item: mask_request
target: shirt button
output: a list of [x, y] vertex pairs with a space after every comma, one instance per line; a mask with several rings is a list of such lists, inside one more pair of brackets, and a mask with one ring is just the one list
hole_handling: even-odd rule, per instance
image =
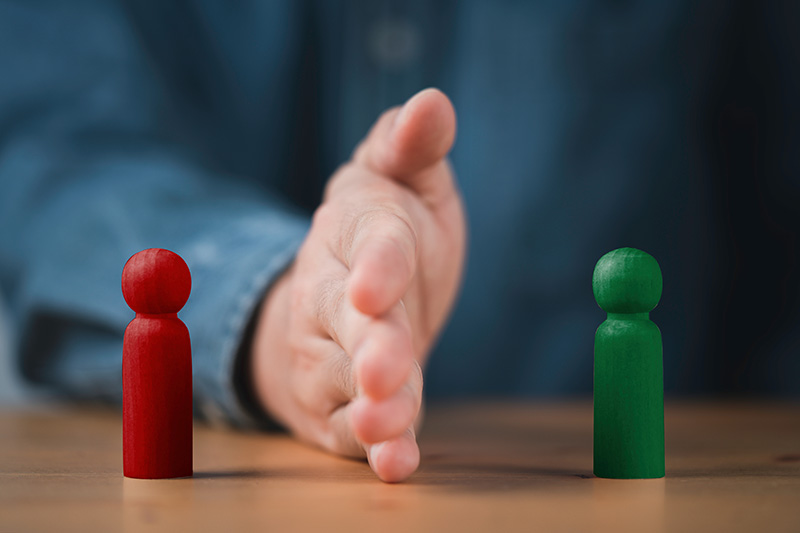
[[368, 48], [372, 59], [381, 67], [394, 70], [404, 69], [410, 67], [418, 60], [421, 50], [421, 35], [417, 28], [408, 21], [400, 19], [388, 19], [374, 23], [368, 35]]

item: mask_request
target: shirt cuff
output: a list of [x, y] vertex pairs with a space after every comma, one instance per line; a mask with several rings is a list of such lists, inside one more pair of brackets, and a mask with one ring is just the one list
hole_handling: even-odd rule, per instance
[[284, 213], [267, 212], [234, 218], [177, 252], [185, 259], [192, 273], [192, 293], [180, 316], [187, 325], [191, 336], [193, 371], [193, 387], [195, 412], [213, 424], [227, 424], [242, 428], [268, 427], [268, 418], [261, 408], [253, 403], [252, 394], [246, 389], [248, 376], [242, 372], [239, 358], [248, 355], [243, 343], [248, 341], [248, 328], [270, 286], [290, 265], [308, 230], [309, 220]]

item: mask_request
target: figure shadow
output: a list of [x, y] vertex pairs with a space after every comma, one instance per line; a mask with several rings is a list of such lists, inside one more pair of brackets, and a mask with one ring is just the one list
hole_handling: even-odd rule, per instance
[[[203, 471], [195, 471], [193, 477], [196, 479], [244, 479], [267, 478], [275, 477], [277, 472], [274, 472], [262, 469], [235, 469], [233, 470]], [[286, 475], [282, 473], [281, 476]]]
[[423, 486], [440, 487], [459, 492], [503, 492], [517, 490], [551, 490], [555, 484], [568, 485], [575, 483], [584, 483], [594, 477], [590, 470], [576, 469], [537, 465], [526, 465], [495, 463], [469, 463], [461, 461], [446, 461], [441, 463], [434, 461], [422, 463], [419, 472], [408, 481], [412, 484]]

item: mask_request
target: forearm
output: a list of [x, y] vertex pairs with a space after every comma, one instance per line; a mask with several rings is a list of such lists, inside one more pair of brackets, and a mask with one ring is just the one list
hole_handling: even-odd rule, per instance
[[[83, 172], [30, 218], [15, 225], [18, 241], [38, 244], [15, 258], [20, 273], [10, 295], [21, 334], [20, 359], [27, 378], [75, 396], [119, 399], [119, 344], [124, 327], [131, 317], [120, 296], [119, 275], [126, 259], [140, 249], [153, 246], [166, 247], [184, 256], [192, 271], [194, 282], [193, 295], [181, 315], [192, 333], [195, 373], [195, 393], [201, 413], [242, 421], [233, 389], [234, 359], [249, 319], [272, 280], [288, 265], [304, 235], [306, 222], [271, 200], [244, 196], [221, 185], [199, 191], [196, 181], [210, 179], [197, 168], [164, 167], [142, 155], [131, 155], [129, 160], [110, 163], [97, 173]], [[123, 167], [154, 179], [128, 179], [119, 184]], [[71, 199], [87, 190], [85, 204], [79, 207]], [[180, 187], [173, 183], [181, 174]]]
[[[306, 230], [306, 221], [275, 195], [213, 169], [163, 128], [163, 112], [170, 104], [160, 80], [155, 80], [123, 14], [114, 3], [83, 4], [65, 9], [54, 3], [51, 10], [21, 4], [0, 7], [0, 66], [7, 76], [0, 102], [0, 135], [4, 139], [0, 159], [0, 283], [11, 308], [19, 340], [17, 351], [24, 374], [31, 381], [73, 396], [118, 400], [121, 392], [121, 342], [123, 329], [132, 316], [120, 294], [120, 272], [128, 257], [146, 247], [165, 247], [180, 253], [192, 268], [194, 293], [181, 314], [193, 337], [195, 394], [199, 410], [212, 418], [224, 417], [242, 424], [247, 420], [234, 391], [233, 376], [237, 351], [249, 318], [272, 280], [290, 262]], [[19, 57], [34, 58], [33, 64], [22, 64]]]

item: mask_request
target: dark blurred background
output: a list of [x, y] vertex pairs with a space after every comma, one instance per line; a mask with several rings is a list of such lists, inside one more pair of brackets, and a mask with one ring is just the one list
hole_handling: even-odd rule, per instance
[[[175, 186], [164, 198], [180, 198], [198, 179], [253, 187], [308, 216], [318, 203], [325, 181], [350, 152], [380, 112], [427, 86], [438, 86], [451, 97], [459, 117], [459, 134], [451, 157], [468, 207], [471, 241], [463, 296], [428, 368], [426, 390], [431, 398], [483, 395], [554, 396], [591, 393], [593, 334], [604, 316], [591, 297], [591, 273], [597, 259], [611, 249], [631, 245], [655, 255], [665, 275], [664, 297], [652, 316], [664, 334], [666, 390], [671, 394], [800, 395], [800, 276], [798, 270], [800, 175], [800, 3], [789, 1], [636, 2], [632, 1], [365, 2], [304, 0], [295, 2], [145, 2], [7, 3], [0, 8], [4, 77], [0, 82], [0, 223], [0, 277], [12, 324], [18, 312], [45, 315], [46, 333], [18, 331], [37, 350], [86, 350], [53, 335], [64, 326], [95, 336], [98, 359], [116, 356], [127, 311], [118, 294], [118, 268], [135, 248], [88, 236], [86, 229], [105, 225], [103, 201], [116, 198], [136, 212], [130, 223], [160, 226], [156, 202], [131, 196], [122, 185], [129, 170], [94, 177], [105, 195], [87, 193], [60, 213], [58, 239], [33, 231], [47, 216], [32, 199], [48, 182], [20, 163], [19, 152], [72, 169], [84, 154], [121, 154], [133, 160], [144, 143], [192, 165], [170, 167], [153, 190], [174, 178]], [[80, 293], [64, 297], [58, 304], [33, 299], [22, 275], [46, 264], [82, 264], [68, 252], [76, 246], [93, 255], [75, 275], [98, 280], [97, 306], [83, 306]], [[212, 207], [205, 218], [185, 217], [186, 232], [202, 236], [216, 215]], [[57, 382], [39, 360], [22, 364], [30, 380]], [[213, 310], [190, 312], [186, 323], [201, 335]], [[64, 244], [64, 255], [30, 254], [33, 241], [46, 248]], [[104, 323], [103, 307], [124, 309], [114, 322]], [[35, 151], [17, 152], [22, 135], [34, 139]], [[71, 322], [68, 300], [83, 322]], [[202, 302], [202, 282], [192, 297]], [[64, 287], [82, 279], [65, 277]], [[191, 245], [184, 256], [192, 267]], [[184, 254], [180, 240], [170, 245]]]
[[794, 384], [800, 374], [800, 271], [798, 263], [798, 241], [800, 225], [800, 151], [800, 116], [796, 96], [800, 87], [800, 35], [798, 31], [800, 8], [793, 2], [739, 2], [734, 5], [722, 45], [724, 50], [710, 93], [703, 132], [713, 165], [709, 177], [713, 191], [710, 208], [723, 229], [719, 240], [712, 249], [715, 259], [715, 268], [709, 280], [713, 298], [713, 316], [706, 342], [709, 355], [706, 365], [709, 391], [725, 393], [798, 389]]

